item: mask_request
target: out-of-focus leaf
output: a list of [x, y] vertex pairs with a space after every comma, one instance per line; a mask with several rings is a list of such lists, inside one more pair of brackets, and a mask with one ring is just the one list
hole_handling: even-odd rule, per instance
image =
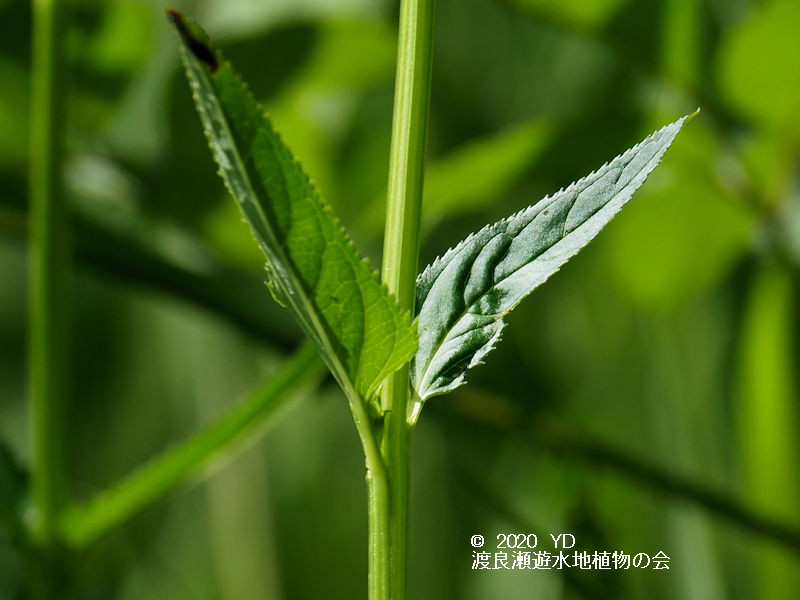
[[[497, 134], [468, 143], [442, 158], [429, 163], [426, 170], [423, 209], [423, 226], [430, 228], [443, 218], [477, 211], [501, 197], [523, 176], [527, 167], [541, 155], [551, 138], [551, 130], [544, 122], [536, 120], [524, 123]], [[379, 231], [385, 215], [383, 196], [363, 212], [362, 224], [371, 231]]]
[[396, 34], [386, 23], [372, 20], [330, 21], [320, 28], [318, 41], [306, 68], [299, 75], [304, 86], [347, 88], [366, 85], [391, 80], [395, 61], [396, 43]]
[[542, 121], [533, 121], [515, 127], [491, 137], [481, 139], [458, 149], [453, 153], [431, 164], [426, 172], [424, 199], [424, 217], [429, 224], [446, 216], [461, 214], [482, 208], [490, 201], [503, 195], [520, 177], [527, 166], [539, 156], [550, 139], [550, 129]]
[[[495, 1], [477, 0], [441, 0], [437, 17], [448, 26], [437, 31], [436, 68], [438, 87], [432, 98], [432, 114], [450, 126], [473, 132], [477, 122], [495, 131], [529, 119], [534, 115], [545, 115], [560, 122], [582, 120], [592, 115], [605, 119], [606, 111], [621, 104], [615, 97], [621, 91], [615, 58], [587, 36], [577, 36], [534, 18], [526, 18]], [[476, 43], [476, 40], [491, 40], [491, 43]], [[582, 150], [576, 148], [576, 159]]]
[[677, 177], [651, 185], [608, 240], [616, 276], [625, 289], [636, 302], [648, 308], [666, 310], [676, 307], [696, 294], [714, 285], [727, 275], [737, 258], [748, 250], [752, 229], [750, 216], [734, 200], [706, 181]]
[[227, 0], [223, 2], [212, 1], [207, 3], [207, 8], [204, 12], [204, 21], [219, 39], [251, 34], [256, 31], [279, 24], [298, 20], [311, 21], [330, 19], [362, 18], [380, 16], [386, 5], [386, 0], [271, 0], [267, 2], [260, 0]]
[[367, 261], [356, 250], [330, 209], [321, 199], [316, 189], [232, 68], [212, 46], [200, 28], [177, 13], [170, 13], [181, 38], [184, 62], [203, 124], [221, 174], [267, 258], [268, 282], [275, 298], [288, 308], [320, 350], [325, 361], [349, 397], [373, 395], [382, 381], [411, 357], [417, 345], [410, 315], [402, 313]]
[[381, 85], [390, 85], [393, 79], [397, 35], [383, 23], [366, 20], [327, 23], [319, 28], [317, 42], [304, 67], [275, 99], [271, 100], [268, 108], [275, 121], [281, 123], [282, 134], [296, 152], [303, 156], [305, 167], [315, 174], [315, 179], [335, 206], [340, 199], [339, 189], [342, 185], [336, 166], [336, 158], [341, 149], [339, 144], [356, 117], [359, 97], [368, 89]]
[[510, 4], [519, 9], [542, 15], [564, 22], [584, 26], [598, 26], [608, 21], [621, 6], [625, 4], [628, 0], [571, 0], [567, 2], [553, 2], [549, 0], [507, 0]]
[[297, 389], [317, 380], [322, 369], [312, 346], [306, 345], [286, 362], [280, 370], [248, 398], [219, 419], [200, 431], [163, 452], [84, 504], [71, 506], [65, 510], [60, 522], [61, 533], [68, 543], [77, 548], [85, 548], [102, 536], [174, 489], [228, 458], [256, 435], [288, 405]]
[[152, 7], [140, 1], [130, 0], [118, 0], [109, 4], [107, 9], [103, 14], [103, 19], [98, 32], [92, 41], [89, 49], [94, 67], [102, 71], [123, 72], [134, 69], [146, 59], [153, 40], [154, 13]]
[[545, 281], [582, 248], [612, 219], [656, 166], [688, 117], [684, 117], [658, 131], [588, 176], [536, 204], [471, 235], [428, 266], [418, 279], [417, 305], [420, 345], [410, 372], [420, 401], [452, 390], [464, 383], [466, 370], [482, 362], [498, 341], [505, 324], [504, 317], [527, 295]]
[[750, 118], [762, 123], [777, 127], [788, 127], [796, 134], [800, 129], [798, 115], [800, 115], [800, 63], [797, 59], [800, 54], [800, 4], [795, 0], [774, 0], [757, 7], [751, 16], [732, 29], [722, 45], [719, 58], [719, 82], [726, 99], [731, 106]]
[[720, 150], [710, 133], [698, 126], [687, 131], [670, 151], [670, 157], [651, 178], [650, 184], [637, 196], [637, 202], [627, 210], [626, 218], [615, 224], [603, 241], [603, 250], [613, 269], [614, 276], [633, 301], [647, 309], [666, 310], [672, 309], [719, 282], [736, 262], [750, 247], [754, 223], [752, 214], [734, 192], [721, 186], [714, 168], [714, 161]]

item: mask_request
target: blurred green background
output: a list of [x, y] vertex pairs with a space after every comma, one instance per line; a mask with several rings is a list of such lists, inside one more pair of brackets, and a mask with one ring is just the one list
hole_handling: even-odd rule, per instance
[[[634, 200], [591, 246], [516, 310], [501, 346], [458, 392], [429, 402], [422, 416], [414, 445], [410, 593], [411, 599], [794, 599], [800, 597], [800, 484], [798, 359], [800, 243], [800, 2], [792, 0], [438, 0], [423, 265], [474, 229], [532, 203], [594, 169], [662, 124], [702, 107]], [[74, 219], [67, 466], [73, 499], [84, 499], [213, 418], [276, 370], [301, 337], [261, 284], [263, 260], [215, 173], [160, 3], [147, 0], [71, 0], [68, 4], [68, 151], [65, 176]], [[161, 500], [75, 562], [85, 599], [260, 599], [363, 598], [366, 594], [366, 499], [361, 451], [346, 403], [331, 381], [301, 393], [270, 432], [211, 478]], [[270, 111], [277, 125], [363, 249], [378, 265], [389, 145], [397, 5], [385, 0], [200, 0], [173, 4], [204, 24]], [[4, 451], [26, 465], [26, 227], [30, 41], [30, 5], [20, 0], [0, 0], [0, 437]], [[501, 532], [576, 535], [576, 549], [670, 555], [670, 570], [473, 571], [470, 535], [481, 533], [492, 543]], [[0, 532], [0, 598], [15, 598], [25, 572], [11, 536]]]

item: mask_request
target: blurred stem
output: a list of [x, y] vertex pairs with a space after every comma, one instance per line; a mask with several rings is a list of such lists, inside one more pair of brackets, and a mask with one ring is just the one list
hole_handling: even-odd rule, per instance
[[[401, 309], [413, 313], [414, 306], [420, 231], [420, 216], [423, 186], [430, 90], [435, 0], [401, 0], [400, 11], [398, 52], [387, 199], [387, 214], [382, 271], [382, 279], [398, 300]], [[377, 481], [370, 488], [370, 549], [370, 600], [387, 599], [402, 600], [406, 597], [409, 457], [411, 427], [407, 420], [409, 393], [409, 368], [405, 366], [397, 371], [384, 383], [381, 400], [384, 413], [384, 430], [381, 449], [386, 468], [388, 497], [384, 501], [377, 492]]]
[[32, 456], [32, 498], [34, 509], [32, 532], [35, 539], [48, 551], [54, 546], [56, 518], [65, 493], [64, 470], [61, 463], [62, 449], [61, 409], [65, 394], [66, 324], [67, 244], [68, 226], [62, 180], [62, 163], [64, 143], [63, 34], [63, 6], [60, 0], [33, 0], [33, 48], [30, 177], [32, 249], [31, 258], [30, 361], [29, 372]]
[[[738, 444], [745, 495], [749, 503], [762, 513], [773, 515], [796, 525], [800, 520], [797, 474], [800, 463], [797, 450], [798, 396], [794, 339], [797, 298], [791, 273], [780, 265], [760, 264], [751, 283], [743, 321], [740, 343], [739, 384], [737, 403]], [[799, 588], [800, 580], [795, 557], [775, 545], [759, 544], [752, 548], [758, 589], [763, 597], [779, 599], [792, 597], [790, 590]]]

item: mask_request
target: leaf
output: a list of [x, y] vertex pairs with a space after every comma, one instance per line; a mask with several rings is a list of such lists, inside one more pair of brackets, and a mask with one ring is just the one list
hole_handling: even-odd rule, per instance
[[[718, 163], [723, 144], [709, 128], [694, 126], [681, 133], [681, 143], [670, 149], [670, 160], [661, 166], [650, 178], [650, 183], [637, 193], [637, 200], [626, 209], [626, 216], [609, 232], [603, 243], [604, 258], [616, 283], [629, 300], [646, 310], [655, 312], [672, 311], [718, 285], [751, 249], [756, 221], [754, 212], [736, 197], [733, 189], [721, 184]], [[680, 244], [671, 243], [679, 238]]]
[[423, 210], [427, 226], [446, 216], [466, 214], [485, 207], [514, 186], [522, 177], [527, 169], [543, 152], [551, 139], [551, 128], [541, 120], [525, 122], [494, 135], [471, 142], [457, 149], [451, 154], [431, 164], [426, 171]]
[[106, 533], [120, 526], [142, 510], [189, 480], [207, 476], [212, 467], [232, 458], [236, 453], [257, 439], [291, 403], [300, 389], [319, 380], [322, 370], [314, 347], [306, 345], [284, 364], [278, 372], [257, 389], [246, 399], [216, 421], [173, 446], [96, 495], [85, 503], [68, 507], [62, 515], [59, 524], [62, 537], [73, 548], [87, 548]]
[[800, 68], [796, 59], [800, 50], [800, 38], [797, 34], [800, 23], [800, 4], [794, 0], [776, 0], [755, 5], [749, 18], [743, 19], [727, 31], [719, 46], [718, 61], [718, 83], [722, 98], [734, 110], [758, 124], [772, 128], [780, 132], [783, 137], [790, 138], [797, 135], [800, 110]]
[[600, 27], [610, 20], [620, 9], [627, 0], [573, 0], [569, 2], [553, 2], [546, 0], [507, 0], [510, 5], [519, 10], [528, 13], [546, 22], [550, 20], [558, 24], [564, 24], [574, 27], [591, 29]]
[[414, 386], [420, 401], [452, 390], [464, 383], [466, 371], [480, 363], [499, 341], [506, 314], [588, 243], [622, 207], [655, 167], [688, 117], [684, 117], [660, 130], [588, 176], [538, 203], [469, 236], [426, 268], [417, 280], [417, 300], [419, 347], [411, 369]]
[[400, 311], [395, 300], [380, 283], [377, 274], [355, 248], [331, 210], [321, 199], [317, 190], [233, 69], [211, 45], [206, 35], [197, 25], [175, 12], [169, 13], [181, 38], [183, 59], [203, 125], [221, 175], [240, 208], [267, 260], [268, 284], [277, 301], [287, 307], [319, 349], [326, 363], [348, 396], [371, 397], [384, 379], [411, 358], [416, 348], [416, 338], [410, 315]]

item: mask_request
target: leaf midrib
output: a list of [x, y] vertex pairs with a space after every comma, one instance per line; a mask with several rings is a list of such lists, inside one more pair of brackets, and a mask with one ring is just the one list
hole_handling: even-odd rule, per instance
[[[228, 116], [216, 94], [211, 99], [219, 108], [225, 133], [231, 141], [230, 150], [235, 157], [256, 209], [273, 244], [273, 252], [279, 256], [284, 264], [290, 266], [286, 270], [294, 286], [300, 292], [296, 294], [302, 302], [304, 310], [311, 322], [312, 328], [317, 331], [334, 374], [344, 389], [346, 394], [354, 401], [360, 401], [360, 396], [334, 349], [326, 329], [317, 314], [302, 282], [298, 280], [293, 263], [288, 258], [284, 252], [283, 247], [278, 241], [271, 224], [259, 203], [252, 183], [250, 174], [242, 157], [228, 121]], [[212, 90], [216, 89], [204, 68], [195, 64], [194, 71], [203, 79], [206, 86]], [[281, 176], [289, 189], [285, 174], [281, 168]], [[260, 134], [264, 126], [260, 125], [255, 135]], [[189, 57], [189, 60], [196, 63], [197, 59]], [[291, 299], [291, 289], [286, 296]], [[187, 50], [183, 48], [184, 55], [188, 56]], [[233, 194], [233, 189], [228, 191]]]

